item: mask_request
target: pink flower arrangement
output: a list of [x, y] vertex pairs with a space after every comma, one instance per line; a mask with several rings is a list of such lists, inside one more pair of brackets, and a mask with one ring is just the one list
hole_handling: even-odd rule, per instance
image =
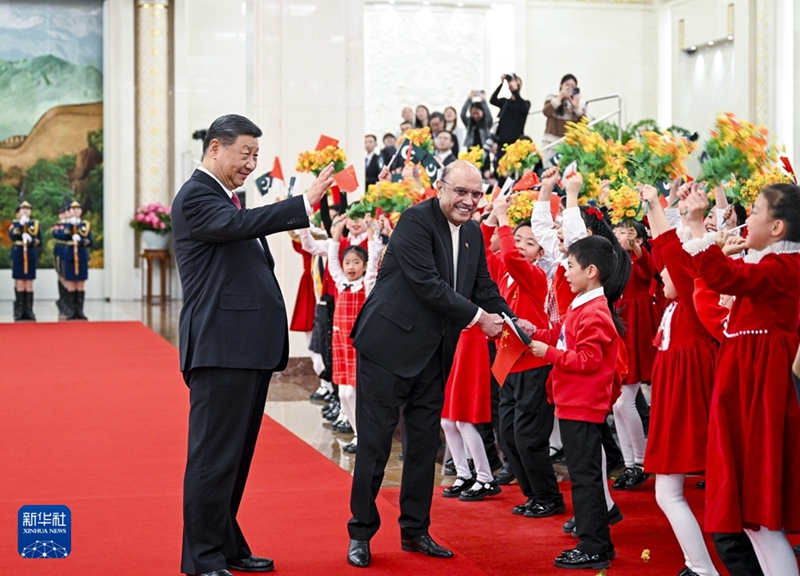
[[171, 231], [172, 227], [171, 220], [171, 206], [165, 206], [157, 202], [141, 206], [137, 209], [134, 218], [130, 221], [130, 225], [134, 230], [141, 231], [153, 231], [159, 233], [165, 234]]

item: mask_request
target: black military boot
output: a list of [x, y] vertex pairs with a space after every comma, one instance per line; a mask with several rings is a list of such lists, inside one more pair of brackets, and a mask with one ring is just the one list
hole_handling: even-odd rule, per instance
[[22, 299], [24, 293], [20, 292], [15, 289], [15, 298], [13, 310], [14, 317], [14, 321], [19, 321], [24, 319], [23, 307], [23, 303]]
[[75, 292], [76, 296], [75, 307], [76, 305], [76, 318], [82, 320], [88, 320], [83, 311], [85, 295], [85, 291], [81, 290]]
[[25, 292], [24, 312], [26, 320], [36, 321], [35, 315], [33, 311], [33, 292]]

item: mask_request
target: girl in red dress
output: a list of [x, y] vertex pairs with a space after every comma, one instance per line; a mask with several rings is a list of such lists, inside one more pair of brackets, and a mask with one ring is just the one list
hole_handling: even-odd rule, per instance
[[331, 277], [336, 284], [337, 296], [333, 322], [332, 344], [333, 352], [333, 381], [340, 386], [339, 395], [342, 409], [352, 427], [354, 435], [353, 440], [342, 448], [346, 452], [355, 453], [357, 445], [356, 404], [356, 352], [352, 345], [350, 334], [360, 311], [368, 295], [375, 283], [382, 244], [378, 241], [372, 239], [372, 228], [369, 228], [369, 254], [360, 246], [353, 244], [340, 253], [343, 261], [339, 262], [340, 244], [344, 228], [348, 219], [342, 215], [332, 226], [332, 237], [328, 247], [328, 265]]
[[624, 339], [628, 361], [628, 377], [624, 380], [621, 394], [613, 407], [614, 420], [626, 469], [613, 483], [614, 489], [630, 489], [642, 484], [647, 477], [642, 470], [646, 444], [642, 420], [636, 408], [636, 397], [642, 383], [650, 382], [654, 355], [652, 343], [657, 325], [655, 304], [650, 294], [650, 287], [655, 271], [650, 253], [643, 245], [647, 230], [638, 222], [631, 226], [618, 226], [614, 230], [620, 244], [629, 253], [632, 264], [630, 278], [621, 298], [617, 303], [616, 309], [625, 326]]
[[687, 474], [705, 471], [708, 412], [714, 375], [716, 347], [713, 336], [703, 326], [694, 305], [693, 295], [696, 275], [689, 255], [683, 250], [675, 229], [671, 228], [659, 201], [658, 191], [651, 186], [644, 186], [640, 193], [642, 200], [649, 203], [650, 211], [648, 217], [652, 235], [653, 252], [663, 264], [662, 277], [667, 304], [654, 342], [656, 349], [651, 383], [652, 389], [650, 431], [643, 467], [648, 473], [656, 473], [655, 488], [656, 500], [670, 523], [683, 552], [686, 568], [681, 574], [685, 576], [718, 576], [704, 541], [701, 529], [684, 496], [684, 483]]
[[[681, 190], [681, 209], [687, 212], [692, 239], [683, 245], [701, 276], [711, 290], [735, 296], [719, 352], [709, 417], [705, 530], [712, 532], [736, 533], [743, 529], [751, 540], [765, 576], [798, 576], [798, 567], [792, 549], [782, 530], [800, 532], [800, 459], [796, 456], [800, 441], [800, 402], [792, 382], [790, 367], [800, 340], [800, 187], [788, 184], [772, 184], [762, 189], [747, 220], [748, 232], [745, 245], [751, 251], [746, 259], [730, 260], [705, 232], [702, 219], [708, 206], [707, 194], [693, 186]], [[757, 263], [752, 263], [752, 250], [761, 256]]]

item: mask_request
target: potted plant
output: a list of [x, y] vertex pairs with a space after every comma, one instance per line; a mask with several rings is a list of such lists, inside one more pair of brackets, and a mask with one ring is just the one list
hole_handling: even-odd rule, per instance
[[165, 249], [169, 242], [169, 236], [172, 228], [171, 217], [171, 207], [163, 205], [157, 202], [140, 206], [136, 211], [134, 218], [130, 221], [130, 225], [133, 229], [142, 233], [142, 240], [147, 248], [156, 249]]

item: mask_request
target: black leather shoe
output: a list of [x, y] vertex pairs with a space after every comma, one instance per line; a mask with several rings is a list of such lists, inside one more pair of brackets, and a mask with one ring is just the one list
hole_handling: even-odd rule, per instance
[[512, 514], [517, 515], [523, 515], [528, 510], [536, 504], [535, 498], [531, 497], [523, 504], [517, 505], [512, 508]]
[[516, 477], [509, 462], [504, 463], [501, 471], [495, 478], [495, 479], [499, 485], [505, 485], [509, 484], [516, 479]]
[[466, 478], [458, 477], [454, 483], [454, 484], [447, 488], [443, 492], [443, 497], [450, 498], [458, 498], [462, 492], [470, 487], [474, 484], [475, 480], [474, 478]]
[[699, 576], [697, 573], [690, 569], [691, 568], [686, 567], [677, 575], [680, 576]]
[[478, 501], [482, 500], [487, 496], [491, 496], [499, 494], [503, 491], [502, 490], [495, 480], [488, 482], [476, 482], [469, 488], [460, 492], [459, 499], [462, 501]]
[[564, 513], [566, 509], [564, 502], [553, 502], [547, 503], [537, 502], [527, 510], [523, 515], [524, 517], [531, 518], [542, 518]]
[[358, 567], [368, 567], [371, 562], [371, 554], [368, 540], [359, 540], [351, 539], [348, 552], [347, 560], [349, 564]]
[[610, 567], [610, 564], [607, 553], [589, 554], [583, 552], [576, 548], [576, 549], [566, 551], [556, 558], [554, 563], [556, 567], [562, 568], [573, 569], [589, 568], [594, 569], [602, 569]]
[[401, 539], [401, 550], [411, 552], [419, 552], [431, 557], [444, 558], [453, 558], [453, 552], [439, 545], [427, 534], [416, 536], [409, 539]]
[[616, 489], [630, 489], [638, 487], [646, 481], [649, 477], [649, 475], [643, 472], [643, 468], [638, 465], [634, 465], [634, 467], [626, 469], [627, 474], [624, 481], [620, 482], [621, 475], [615, 482], [613, 486]]
[[574, 516], [567, 521], [563, 524], [562, 528], [563, 532], [567, 533], [571, 533], [575, 534], [574, 530], [576, 529], [576, 520]]
[[563, 459], [565, 455], [563, 448], [556, 449], [550, 446], [550, 457], [551, 461], [559, 461]]
[[228, 568], [239, 571], [250, 572], [268, 572], [274, 570], [274, 563], [272, 559], [252, 555], [246, 558], [234, 560], [226, 560]]
[[452, 458], [444, 462], [443, 469], [443, 474], [449, 476], [453, 476], [457, 475], [456, 467]]
[[800, 544], [793, 546], [793, 549], [795, 556], [800, 557]]
[[342, 451], [348, 453], [355, 454], [357, 451], [357, 444], [351, 442], [347, 444], [342, 447]]
[[223, 570], [217, 570], [210, 572], [200, 574], [194, 576], [234, 576], [232, 573], [225, 569], [221, 569]]

